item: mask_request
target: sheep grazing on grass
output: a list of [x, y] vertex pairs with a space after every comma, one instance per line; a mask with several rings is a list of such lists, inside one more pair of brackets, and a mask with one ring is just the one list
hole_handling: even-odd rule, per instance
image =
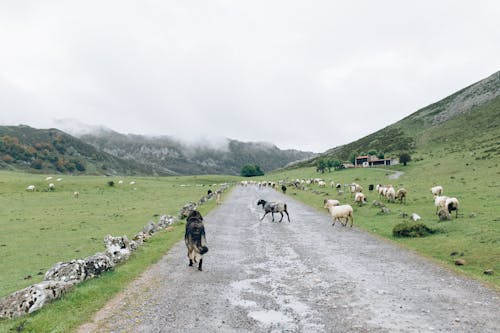
[[445, 202], [445, 209], [451, 214], [452, 210], [456, 212], [456, 218], [458, 218], [459, 202], [457, 198], [453, 197], [449, 198], [447, 198]]
[[406, 203], [406, 196], [407, 192], [406, 189], [402, 188], [401, 188], [396, 191], [396, 193], [395, 198], [401, 202], [399, 203]]
[[274, 223], [274, 213], [279, 213], [281, 214], [281, 218], [279, 222], [282, 222], [283, 217], [283, 213], [284, 211], [287, 215], [288, 220], [290, 223], [289, 213], [288, 215], [287, 208], [287, 204], [282, 202], [268, 202], [262, 199], [260, 199], [257, 204], [258, 205], [262, 205], [263, 209], [264, 209], [265, 213], [260, 220], [263, 220], [265, 216], [269, 213], [273, 214], [272, 215], [272, 220]]
[[348, 185], [351, 196], [356, 193], [361, 192], [363, 191], [363, 187], [360, 185], [356, 183], [351, 183], [353, 184]]
[[441, 186], [435, 186], [431, 188], [431, 193], [435, 196], [442, 196], [442, 195], [444, 192], [443, 187]]
[[51, 184], [48, 184], [48, 188], [50, 191], [54, 191], [55, 189], [55, 185], [53, 183], [49, 183]]
[[362, 204], [367, 202], [367, 200], [364, 194], [360, 192], [357, 192], [355, 195], [354, 202], [361, 206]]
[[394, 202], [396, 197], [396, 193], [394, 188], [390, 185], [388, 186], [387, 186], [385, 195], [387, 199], [388, 202]]
[[26, 191], [33, 192], [34, 192], [36, 187], [34, 186], [36, 185], [29, 185], [26, 189]]
[[434, 203], [436, 207], [436, 215], [440, 209], [446, 209], [446, 200], [449, 198], [445, 196], [436, 196], [434, 200]]
[[379, 196], [380, 200], [381, 198], [386, 196], [386, 192], [388, 187], [384, 185], [381, 184], [377, 184], [375, 188]]
[[78, 199], [80, 194], [78, 191], [75, 191], [73, 194], [74, 198]]
[[339, 206], [340, 204], [341, 203], [337, 200], [333, 199], [324, 199], [324, 208], [328, 210], [330, 209], [328, 208], [335, 206]]
[[352, 228], [353, 224], [353, 209], [350, 205], [346, 204], [347, 205], [334, 206], [330, 207], [329, 210], [333, 220], [332, 226], [334, 226], [337, 220], [344, 226], [348, 226], [347, 225], [350, 220], [350, 225]]

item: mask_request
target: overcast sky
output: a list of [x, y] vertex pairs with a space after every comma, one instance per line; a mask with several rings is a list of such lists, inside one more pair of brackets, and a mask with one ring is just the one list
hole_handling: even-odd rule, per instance
[[0, 125], [26, 124], [40, 128], [53, 127], [55, 120], [69, 118], [93, 125], [102, 125], [123, 133], [169, 135], [190, 139], [226, 137], [244, 141], [268, 141], [284, 149], [293, 148], [318, 152], [361, 138], [500, 70], [500, 1], [400, 1], [290, 1], [234, 1], [230, 0], [204, 1], [138, 1], [43, 1], [1, 0], [0, 5]]

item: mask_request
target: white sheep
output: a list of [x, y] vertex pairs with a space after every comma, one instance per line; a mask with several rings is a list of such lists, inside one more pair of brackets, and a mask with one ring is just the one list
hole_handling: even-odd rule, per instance
[[55, 189], [55, 185], [53, 183], [49, 183], [48, 185], [48, 189], [51, 191], [54, 191]]
[[367, 201], [366, 197], [363, 193], [359, 192], [358, 191], [355, 195], [354, 202], [358, 204], [360, 206], [365, 202]]
[[36, 187], [34, 186], [36, 185], [29, 185], [26, 189], [26, 191], [33, 192], [34, 192]]
[[75, 191], [73, 194], [74, 198], [78, 199], [80, 194], [78, 191]]
[[353, 183], [349, 185], [349, 190], [351, 194], [351, 195], [358, 192], [362, 192], [363, 191], [363, 187], [360, 185], [356, 183]]
[[317, 184], [318, 184], [319, 187], [324, 187], [322, 188], [326, 187], [326, 182], [322, 180], [319, 180]]
[[386, 191], [385, 195], [387, 199], [388, 202], [394, 202], [396, 197], [396, 193], [394, 187], [393, 188], [390, 184], [386, 189]]
[[50, 176], [49, 176], [44, 179], [47, 181], [51, 180], [54, 178]]
[[56, 181], [60, 182], [61, 180], [62, 182], [62, 178], [57, 178]]
[[339, 206], [340, 204], [341, 203], [337, 200], [333, 199], [324, 199], [324, 208], [328, 210], [330, 209], [328, 208], [335, 206]]
[[347, 226], [347, 225], [350, 220], [351, 224], [351, 228], [353, 224], [353, 209], [350, 205], [346, 204], [345, 205], [335, 206], [330, 207], [329, 210], [333, 220], [332, 226], [335, 225], [336, 220], [339, 220], [343, 226]]
[[445, 208], [451, 215], [451, 211], [456, 211], [456, 218], [458, 218], [459, 202], [457, 198], [453, 197], [449, 198], [447, 198], [445, 202]]
[[421, 219], [421, 218], [418, 214], [414, 213], [412, 213], [411, 218], [412, 220], [416, 222], [417, 221]]
[[444, 192], [444, 190], [442, 186], [435, 186], [431, 188], [431, 193], [435, 196], [441, 196]]
[[434, 203], [436, 207], [436, 215], [440, 209], [446, 209], [446, 200], [449, 198], [446, 196], [436, 196], [434, 200]]

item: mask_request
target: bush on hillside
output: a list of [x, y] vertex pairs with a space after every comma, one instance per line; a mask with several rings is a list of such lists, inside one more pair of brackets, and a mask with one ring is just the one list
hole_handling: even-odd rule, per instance
[[407, 221], [402, 223], [397, 224], [393, 229], [393, 237], [423, 237], [427, 236], [436, 232], [436, 231], [428, 227], [424, 224], [420, 222]]

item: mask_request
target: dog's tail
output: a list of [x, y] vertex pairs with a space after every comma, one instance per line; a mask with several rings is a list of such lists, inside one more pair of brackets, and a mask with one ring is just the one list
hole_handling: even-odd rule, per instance
[[207, 246], [203, 246], [199, 248], [199, 253], [202, 255], [208, 252], [208, 248]]

